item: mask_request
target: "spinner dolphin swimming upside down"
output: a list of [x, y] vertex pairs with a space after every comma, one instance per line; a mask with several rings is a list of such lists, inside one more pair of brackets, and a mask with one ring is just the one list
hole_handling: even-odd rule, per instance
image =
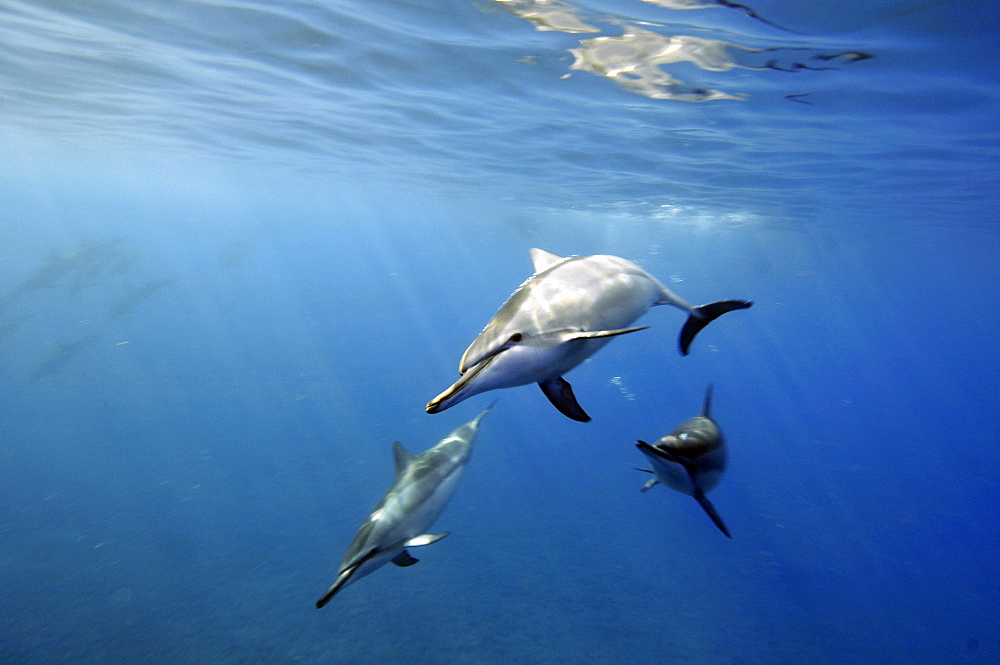
[[644, 329], [649, 326], [628, 327], [652, 306], [667, 304], [683, 309], [690, 315], [681, 331], [679, 342], [681, 353], [687, 355], [690, 344], [699, 331], [726, 312], [751, 307], [752, 301], [726, 300], [695, 307], [690, 305], [637, 265], [620, 257], [605, 255], [562, 257], [540, 249], [531, 249], [530, 254], [536, 272], [515, 291], [464, 353], [459, 365], [460, 379], [426, 405], [427, 413], [438, 413], [474, 395], [491, 390], [535, 383], [558, 410], [571, 419], [584, 422], [591, 419], [578, 403], [571, 386], [562, 376], [595, 353], [615, 336]]
[[470, 458], [481, 420], [492, 409], [491, 405], [474, 419], [456, 429], [430, 449], [418, 455], [409, 454], [398, 441], [393, 448], [396, 472], [393, 484], [357, 532], [343, 558], [335, 581], [317, 602], [316, 607], [321, 608], [343, 588], [391, 562], [404, 568], [419, 561], [408, 553], [408, 548], [433, 544], [449, 533], [431, 534], [427, 532], [447, 505]]

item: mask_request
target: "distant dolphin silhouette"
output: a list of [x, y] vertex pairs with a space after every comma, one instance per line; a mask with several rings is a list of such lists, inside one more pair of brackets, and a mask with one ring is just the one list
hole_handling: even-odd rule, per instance
[[169, 278], [158, 278], [131, 288], [114, 302], [110, 307], [106, 318], [110, 321], [118, 318], [131, 312], [142, 302], [161, 289], [176, 282], [176, 280]]
[[448, 503], [470, 458], [472, 446], [476, 438], [480, 421], [492, 409], [492, 404], [474, 419], [456, 429], [432, 448], [418, 455], [409, 454], [398, 441], [393, 447], [396, 475], [393, 484], [358, 531], [343, 557], [335, 582], [315, 605], [320, 609], [342, 588], [391, 562], [404, 568], [419, 561], [408, 553], [407, 548], [431, 544], [445, 537], [449, 533], [431, 534], [427, 532]]
[[537, 383], [554, 406], [569, 418], [586, 423], [590, 418], [578, 403], [570, 385], [562, 376], [601, 348], [616, 336], [644, 329], [649, 326], [627, 327], [652, 307], [667, 304], [687, 311], [689, 316], [681, 331], [679, 343], [682, 354], [687, 355], [690, 344], [700, 330], [726, 312], [751, 307], [752, 301], [726, 300], [696, 307], [687, 303], [636, 264], [616, 256], [600, 255], [564, 258], [540, 249], [531, 249], [530, 254], [536, 272], [515, 291], [464, 353], [459, 365], [460, 379], [426, 405], [427, 413], [438, 413], [474, 395], [494, 389]]
[[33, 291], [52, 287], [64, 277], [75, 272], [79, 283], [71, 286], [71, 293], [75, 293], [92, 282], [96, 275], [120, 252], [115, 248], [126, 239], [119, 237], [84, 246], [68, 255], [51, 254], [46, 262], [25, 279], [12, 291], [0, 297], [0, 312], [20, 297]]
[[38, 381], [39, 379], [59, 373], [75, 358], [84, 347], [88, 346], [98, 338], [94, 335], [90, 335], [70, 343], [58, 343], [51, 353], [37, 368], [32, 377], [32, 382]]
[[701, 415], [687, 420], [669, 434], [652, 444], [639, 440], [636, 445], [652, 464], [653, 470], [637, 469], [656, 475], [640, 490], [644, 492], [657, 484], [661, 483], [677, 491], [694, 497], [716, 525], [726, 536], [731, 538], [731, 534], [706, 494], [717, 485], [726, 467], [727, 456], [724, 438], [721, 431], [710, 415], [713, 386], [709, 383]]

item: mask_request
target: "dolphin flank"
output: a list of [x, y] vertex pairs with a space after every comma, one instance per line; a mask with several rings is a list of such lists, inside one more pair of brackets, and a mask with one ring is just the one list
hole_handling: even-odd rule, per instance
[[631, 324], [654, 305], [671, 305], [687, 312], [688, 318], [681, 330], [679, 342], [681, 354], [686, 355], [695, 336], [712, 321], [727, 312], [750, 307], [753, 302], [741, 300], [724, 300], [700, 306], [690, 305], [637, 265], [625, 259], [609, 255], [562, 257], [540, 249], [533, 249], [529, 252], [536, 271], [508, 299], [464, 353], [459, 364], [460, 379], [426, 405], [427, 413], [439, 413], [474, 395], [496, 389], [537, 383], [550, 401], [561, 413], [574, 420], [585, 422], [591, 419], [577, 401], [571, 385], [562, 377], [617, 336], [645, 329]]
[[448, 533], [431, 534], [427, 532], [447, 505], [469, 460], [480, 422], [493, 406], [492, 404], [474, 419], [454, 430], [432, 448], [418, 455], [407, 452], [399, 441], [393, 447], [396, 475], [392, 485], [358, 531], [342, 559], [335, 582], [315, 604], [320, 609], [341, 589], [391, 562], [404, 568], [418, 562], [406, 548], [428, 545], [444, 538]]

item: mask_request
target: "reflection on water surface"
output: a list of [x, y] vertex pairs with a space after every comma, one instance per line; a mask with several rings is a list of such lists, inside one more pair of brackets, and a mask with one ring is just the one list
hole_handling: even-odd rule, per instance
[[[822, 53], [811, 47], [789, 47], [753, 48], [722, 40], [684, 34], [664, 34], [681, 29], [676, 25], [632, 20], [619, 17], [595, 16], [584, 19], [585, 11], [570, 3], [559, 0], [495, 0], [512, 13], [531, 22], [537, 30], [573, 33], [602, 33], [593, 23], [607, 23], [623, 33], [619, 35], [598, 36], [581, 39], [579, 47], [568, 50], [575, 57], [570, 69], [607, 77], [627, 91], [651, 98], [692, 102], [746, 99], [746, 95], [689, 83], [663, 67], [688, 62], [707, 72], [724, 72], [735, 68], [751, 70], [765, 69], [788, 72], [835, 69], [873, 56], [857, 51], [842, 53]], [[702, 9], [716, 7], [736, 11], [779, 30], [788, 31], [758, 15], [748, 6], [723, 0], [712, 2], [701, 0], [643, 0], [668, 10]]]

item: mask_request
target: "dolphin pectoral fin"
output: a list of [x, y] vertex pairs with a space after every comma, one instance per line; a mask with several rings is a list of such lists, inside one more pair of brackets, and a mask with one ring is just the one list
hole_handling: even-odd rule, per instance
[[445, 532], [440, 534], [422, 534], [408, 540], [402, 545], [405, 547], [413, 547], [429, 545], [437, 542], [451, 533], [449, 532]]
[[654, 446], [644, 441], [637, 441], [636, 446], [643, 452], [647, 454], [651, 454], [665, 460], [679, 465], [683, 467], [691, 477], [693, 483], [697, 470], [697, 466], [694, 461], [682, 456], [676, 455], [662, 447]]
[[639, 326], [628, 328], [609, 330], [582, 332], [575, 332], [571, 333], [566, 336], [566, 341], [589, 339], [594, 339], [617, 336], [649, 328], [649, 326]]
[[689, 317], [682, 328], [679, 341], [680, 348], [682, 355], [687, 355], [691, 343], [696, 335], [711, 322], [725, 313], [735, 310], [748, 308], [753, 305], [752, 301], [734, 300], [724, 300], [692, 308], [689, 313]]
[[644, 485], [640, 490], [640, 492], [646, 492], [654, 486], [659, 483], [658, 479], [655, 476], [655, 471], [636, 467], [634, 466], [635, 470], [651, 474], [654, 474], [654, 478], [652, 478], [644, 484]]
[[714, 523], [722, 532], [725, 536], [731, 539], [732, 537], [729, 531], [713, 505], [700, 488], [697, 488], [694, 494], [694, 497], [702, 507]]
[[577, 401], [569, 382], [561, 377], [555, 377], [538, 383], [542, 391], [549, 400], [563, 415], [580, 422], [588, 422], [592, 419], [582, 408]]
[[412, 557], [405, 549], [392, 559], [391, 560], [392, 563], [400, 567], [407, 567], [418, 563], [419, 559]]

